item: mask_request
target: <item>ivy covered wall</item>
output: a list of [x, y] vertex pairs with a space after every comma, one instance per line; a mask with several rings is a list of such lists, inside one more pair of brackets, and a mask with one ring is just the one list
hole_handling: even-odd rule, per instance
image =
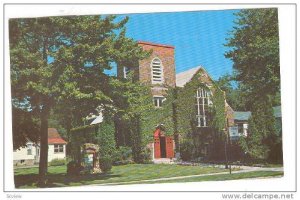
[[[224, 92], [217, 87], [203, 68], [200, 68], [190, 81], [182, 88], [177, 88], [177, 99], [175, 100], [176, 114], [176, 126], [179, 134], [181, 150], [181, 154], [187, 154], [186, 150], [192, 154], [191, 157], [194, 158], [206, 156], [206, 157], [215, 158], [219, 157], [218, 159], [225, 157], [223, 147], [225, 136], [224, 131], [227, 127], [227, 117], [229, 116], [226, 111], [230, 110], [226, 104]], [[212, 102], [209, 106], [207, 117], [207, 127], [197, 127], [197, 122], [196, 117], [197, 113], [196, 104], [196, 93], [199, 87], [211, 92], [210, 99]]]
[[[163, 106], [159, 108], [155, 108], [153, 104], [149, 86], [139, 85], [126, 81], [121, 81], [115, 80], [114, 84], [122, 90], [115, 90], [112, 96], [115, 100], [115, 112], [111, 117], [112, 122], [109, 127], [113, 132], [116, 146], [130, 146], [134, 152], [142, 152], [146, 145], [153, 142], [153, 134], [157, 126], [162, 125], [164, 134], [168, 136], [174, 136], [176, 151], [184, 154], [188, 154], [192, 158], [207, 156], [213, 158], [217, 155], [222, 158], [224, 157], [223, 145], [226, 138], [224, 130], [227, 128], [228, 109], [230, 112], [230, 107], [225, 103], [225, 93], [216, 86], [204, 69], [200, 68], [190, 81], [182, 88], [168, 88], [165, 96], [166, 100], [163, 102]], [[207, 116], [207, 127], [197, 127], [196, 92], [200, 87], [211, 92], [210, 99], [212, 103], [209, 106]], [[84, 141], [89, 141], [93, 134], [99, 134], [100, 132], [96, 126], [87, 126], [72, 130], [72, 132], [81, 132], [81, 135], [85, 137]], [[127, 106], [123, 107], [125, 102]], [[180, 151], [185, 149], [186, 152]]]

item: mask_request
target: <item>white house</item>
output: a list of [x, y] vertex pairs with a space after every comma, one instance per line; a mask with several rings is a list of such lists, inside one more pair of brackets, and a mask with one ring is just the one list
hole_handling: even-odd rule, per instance
[[62, 138], [61, 137], [58, 132], [55, 128], [48, 128], [48, 162], [52, 161], [54, 159], [65, 159], [66, 157], [66, 146], [67, 142]]
[[[40, 147], [39, 143], [37, 144], [30, 141], [28, 141], [26, 145], [26, 147], [23, 147], [17, 150], [14, 150], [13, 155], [13, 159], [14, 165], [32, 165], [38, 163], [39, 163], [40, 153]], [[65, 159], [66, 157], [66, 146], [67, 142], [59, 135], [58, 131], [54, 128], [48, 128], [48, 162], [50, 162], [54, 159]]]
[[39, 158], [39, 146], [36, 144], [30, 141], [28, 141], [26, 147], [23, 147], [17, 150], [14, 150], [13, 155], [13, 159], [14, 165], [32, 165], [37, 162], [38, 162]]

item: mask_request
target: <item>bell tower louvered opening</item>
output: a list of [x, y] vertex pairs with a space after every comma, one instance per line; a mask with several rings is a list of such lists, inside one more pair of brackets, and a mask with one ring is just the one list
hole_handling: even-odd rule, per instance
[[156, 59], [153, 59], [151, 64], [152, 74], [152, 84], [162, 84], [163, 82], [163, 68], [161, 60], [158, 58], [154, 58]]

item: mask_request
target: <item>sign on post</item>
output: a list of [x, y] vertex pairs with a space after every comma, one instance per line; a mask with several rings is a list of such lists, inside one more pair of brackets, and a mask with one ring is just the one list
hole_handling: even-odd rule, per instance
[[239, 136], [238, 131], [238, 127], [236, 126], [231, 126], [233, 127], [229, 127], [229, 134], [230, 138], [238, 138]]

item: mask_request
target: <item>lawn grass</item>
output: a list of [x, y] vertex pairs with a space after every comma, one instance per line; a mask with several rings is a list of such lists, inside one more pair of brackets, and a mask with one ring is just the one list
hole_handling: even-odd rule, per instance
[[[280, 171], [255, 171], [251, 172], [238, 173], [230, 174], [224, 174], [212, 175], [197, 177], [184, 178], [180, 179], [172, 180], [150, 181], [152, 182], [146, 181], [142, 181], [138, 183], [138, 184], [145, 184], [164, 183], [173, 183], [188, 182], [192, 182], [211, 181], [217, 181], [236, 180], [240, 179], [259, 178], [270, 177], [279, 176], [283, 176], [284, 173]], [[133, 184], [137, 184], [137, 183], [131, 183]], [[129, 184], [131, 184], [130, 183], [126, 183]]]
[[[48, 176], [47, 174], [48, 181], [46, 187], [55, 187], [76, 186], [94, 184], [114, 183], [119, 182], [123, 182], [145, 180], [151, 179], [172, 177], [181, 176], [214, 173], [223, 172], [228, 170], [212, 167], [192, 166], [172, 165], [168, 164], [128, 164], [130, 165], [114, 166], [111, 172], [107, 174], [92, 174], [76, 176], [66, 176], [66, 166], [54, 166], [48, 167]], [[38, 180], [38, 168], [24, 168], [22, 169], [15, 169], [15, 184], [16, 188], [35, 188], [38, 186], [36, 184]]]

